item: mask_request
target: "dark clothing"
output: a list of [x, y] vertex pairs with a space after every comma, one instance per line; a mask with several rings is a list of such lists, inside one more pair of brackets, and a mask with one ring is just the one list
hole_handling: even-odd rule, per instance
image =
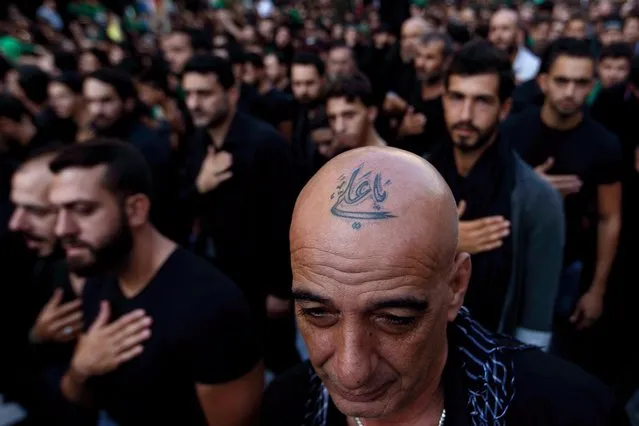
[[[212, 240], [215, 262], [245, 293], [258, 318], [263, 315], [263, 300], [269, 293], [284, 298], [289, 298], [291, 277], [288, 244], [288, 232], [294, 203], [297, 193], [297, 186], [293, 175], [294, 167], [289, 147], [281, 136], [269, 125], [238, 111], [232, 121], [228, 133], [220, 150], [230, 153], [233, 157], [232, 178], [208, 193], [194, 196], [197, 200], [197, 216], [202, 218], [203, 234]], [[206, 129], [200, 129], [189, 143], [186, 168], [192, 186], [195, 181], [211, 141]]]
[[242, 377], [254, 368], [260, 358], [250, 314], [241, 293], [230, 280], [204, 260], [178, 247], [165, 262], [145, 288], [136, 296], [129, 298], [123, 294], [116, 278], [106, 276], [93, 278], [87, 281], [83, 298], [85, 324], [91, 325], [98, 314], [102, 300], [109, 301], [111, 310], [110, 321], [114, 321], [133, 310], [142, 309], [153, 319], [151, 338], [145, 342], [142, 354], [110, 373], [89, 379], [87, 387], [97, 407], [103, 408], [120, 426], [150, 424], [207, 425], [196, 392], [196, 384], [209, 385], [226, 383]]
[[409, 103], [413, 108], [415, 113], [422, 113], [426, 118], [426, 122], [423, 133], [398, 138], [393, 146], [403, 149], [421, 156], [435, 149], [438, 144], [447, 137], [447, 130], [444, 118], [444, 112], [441, 96], [433, 99], [424, 100], [421, 96], [421, 87], [418, 86], [414, 91], [413, 96], [409, 99]]
[[[501, 216], [507, 220], [511, 220], [511, 196], [515, 186], [516, 159], [508, 144], [498, 138], [486, 150], [465, 177], [459, 175], [455, 161], [453, 143], [443, 143], [428, 159], [442, 175], [450, 187], [458, 204], [462, 201], [466, 202], [466, 211], [462, 217], [463, 220], [474, 220], [491, 216]], [[490, 330], [498, 330], [511, 274], [512, 240], [510, 235], [503, 239], [503, 245], [494, 250], [473, 255], [473, 270], [465, 302], [477, 320]]]
[[253, 103], [251, 113], [256, 117], [270, 124], [277, 129], [280, 124], [284, 122], [293, 120], [294, 112], [293, 108], [294, 104], [292, 96], [286, 93], [276, 89], [272, 89], [262, 95]]
[[178, 166], [173, 156], [171, 145], [171, 128], [167, 123], [151, 121], [133, 114], [120, 120], [114, 125], [107, 129], [95, 130], [96, 136], [118, 139], [130, 143], [137, 148], [146, 160], [150, 167], [153, 179], [154, 191], [151, 213], [151, 219], [154, 224], [163, 234], [180, 243], [186, 242], [190, 230], [188, 226], [188, 219], [184, 214], [183, 210], [174, 208], [183, 200], [179, 199], [181, 188], [177, 185], [180, 181], [178, 174]]
[[71, 405], [63, 397], [59, 388], [59, 382], [70, 361], [75, 343], [48, 343], [34, 344], [29, 341], [29, 334], [42, 308], [50, 299], [55, 288], [60, 287], [64, 290], [63, 304], [77, 298], [73, 293], [69, 281], [66, 267], [60, 253], [56, 253], [46, 258], [36, 258], [31, 254], [22, 250], [22, 242], [5, 239], [0, 248], [0, 254], [8, 267], [3, 268], [3, 295], [0, 310], [0, 322], [9, 325], [8, 329], [3, 331], [5, 349], [2, 353], [0, 377], [0, 392], [4, 394], [6, 399], [16, 401], [26, 409], [28, 425], [70, 424], [76, 426], [97, 424], [97, 413]]
[[551, 129], [542, 122], [539, 109], [532, 108], [507, 120], [502, 127], [502, 136], [510, 141], [525, 161], [533, 167], [541, 165], [550, 157], [554, 158], [554, 165], [547, 173], [552, 174], [576, 174], [584, 184], [579, 193], [565, 197], [564, 202], [566, 221], [566, 245], [564, 257], [564, 264], [569, 265], [575, 261], [593, 257], [593, 239], [597, 221], [597, 186], [618, 182], [621, 177], [621, 152], [618, 139], [586, 113], [581, 123], [574, 129], [563, 131]]
[[532, 79], [518, 85], [513, 92], [511, 97], [512, 101], [511, 114], [513, 115], [526, 110], [531, 107], [540, 107], [544, 104], [545, 97], [538, 84], [536, 79]]
[[59, 118], [51, 108], [45, 108], [36, 119], [36, 124], [40, 132], [46, 134], [50, 140], [67, 144], [71, 144], [76, 142], [79, 128], [75, 119], [73, 118]]
[[328, 160], [320, 155], [317, 148], [317, 144], [313, 139], [313, 131], [320, 129], [328, 129], [329, 125], [324, 106], [303, 105], [297, 104], [296, 109], [297, 113], [293, 122], [293, 136], [291, 144], [294, 159], [296, 166], [296, 171], [300, 184], [306, 183]]
[[[449, 325], [449, 353], [443, 377], [444, 401], [447, 414], [445, 424], [455, 426], [468, 426], [484, 424], [499, 425], [560, 426], [624, 426], [629, 424], [626, 414], [617, 407], [610, 391], [595, 379], [573, 365], [547, 354], [492, 335], [484, 331], [472, 338], [488, 345], [483, 350], [495, 357], [495, 347], [501, 347], [497, 361], [500, 366], [499, 377], [492, 377], [482, 370], [474, 371], [480, 375], [472, 379], [474, 365], [466, 358], [463, 340]], [[265, 394], [262, 422], [263, 426], [342, 426], [347, 424], [345, 416], [339, 412], [329, 397], [325, 400], [317, 397], [322, 391], [322, 386], [308, 363], [299, 366], [275, 380]], [[491, 389], [502, 393], [504, 385], [507, 389], [496, 402], [491, 399]], [[513, 382], [503, 383], [505, 378], [511, 378]], [[483, 365], [490, 370], [491, 361]], [[328, 406], [325, 412], [320, 408], [324, 404]], [[312, 416], [319, 413], [327, 416]], [[474, 394], [476, 388], [482, 390]], [[505, 419], [501, 416], [505, 411]]]

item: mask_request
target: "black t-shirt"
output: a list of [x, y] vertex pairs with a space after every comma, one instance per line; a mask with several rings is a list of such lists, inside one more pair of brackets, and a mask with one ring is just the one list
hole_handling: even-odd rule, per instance
[[566, 222], [566, 245], [564, 255], [564, 262], [569, 263], [592, 255], [593, 244], [597, 220], [597, 186], [619, 182], [621, 178], [621, 149], [617, 138], [586, 113], [581, 123], [574, 129], [561, 131], [549, 128], [541, 120], [539, 108], [531, 108], [509, 119], [502, 125], [502, 136], [513, 145], [525, 161], [533, 167], [541, 165], [550, 157], [554, 157], [554, 165], [547, 173], [565, 175], [576, 174], [584, 184], [579, 193], [570, 195], [564, 198], [564, 203]]
[[[629, 425], [627, 417], [621, 408], [615, 403], [612, 393], [596, 379], [570, 363], [537, 350], [528, 350], [514, 353], [515, 380], [515, 396], [506, 415], [506, 425], [521, 426], [624, 426]], [[282, 375], [271, 384], [264, 397], [262, 415], [262, 426], [297, 426], [310, 424], [304, 421], [307, 410], [315, 401], [309, 401], [310, 390], [310, 365], [305, 363]], [[463, 367], [450, 357], [443, 378], [446, 415], [445, 426], [468, 426], [472, 425], [468, 410], [468, 395], [464, 388]], [[346, 426], [346, 419], [329, 400], [326, 426]]]
[[426, 123], [424, 127], [424, 131], [419, 134], [415, 135], [406, 136], [397, 140], [394, 146], [408, 151], [420, 156], [432, 151], [435, 146], [447, 137], [447, 131], [444, 116], [442, 97], [440, 96], [433, 99], [423, 100], [420, 95], [421, 89], [418, 84], [415, 89], [416, 96], [408, 102], [413, 106], [415, 112], [423, 114], [426, 118]]
[[111, 306], [111, 322], [136, 309], [144, 309], [153, 320], [151, 338], [144, 343], [144, 350], [141, 355], [104, 376], [91, 378], [86, 384], [98, 408], [106, 410], [119, 425], [205, 425], [206, 421], [196, 394], [196, 384], [220, 384], [232, 381], [245, 375], [255, 366], [260, 357], [248, 308], [239, 289], [226, 277], [211, 265], [182, 248], [178, 248], [168, 258], [148, 285], [136, 297], [128, 298], [123, 295], [116, 279], [106, 277], [90, 279], [85, 286], [84, 295], [85, 325], [90, 326], [96, 318], [101, 300], [108, 300]]

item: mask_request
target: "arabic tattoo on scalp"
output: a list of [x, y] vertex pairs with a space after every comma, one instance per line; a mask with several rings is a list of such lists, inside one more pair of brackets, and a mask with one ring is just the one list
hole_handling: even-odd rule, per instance
[[350, 177], [345, 175], [341, 175], [335, 190], [331, 195], [331, 200], [335, 200], [330, 213], [337, 217], [356, 220], [352, 225], [353, 229], [357, 230], [361, 229], [363, 225], [360, 221], [374, 220], [384, 220], [396, 217], [389, 211], [384, 209], [383, 203], [387, 200], [389, 194], [387, 188], [392, 184], [391, 180], [384, 181], [381, 173], [376, 173], [369, 171], [363, 173], [364, 162], [351, 172]]

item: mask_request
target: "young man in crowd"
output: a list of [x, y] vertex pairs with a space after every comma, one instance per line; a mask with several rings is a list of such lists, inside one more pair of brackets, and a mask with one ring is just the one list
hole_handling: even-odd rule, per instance
[[560, 39], [549, 45], [547, 70], [539, 77], [540, 86], [546, 98], [541, 109], [532, 108], [506, 122], [502, 130], [504, 137], [510, 141], [527, 163], [536, 168], [537, 173], [557, 189], [564, 197], [566, 232], [566, 244], [564, 252], [564, 269], [557, 312], [562, 332], [557, 341], [556, 351], [588, 366], [592, 361], [593, 351], [583, 349], [583, 345], [594, 344], [593, 339], [586, 330], [592, 327], [602, 314], [609, 276], [615, 256], [619, 236], [621, 203], [621, 154], [618, 140], [585, 112], [583, 108], [595, 79], [595, 63], [587, 41], [572, 39]]
[[288, 369], [300, 360], [295, 347], [295, 331], [290, 304], [290, 267], [288, 253], [287, 231], [298, 186], [295, 175], [295, 167], [289, 147], [284, 139], [273, 127], [237, 109], [238, 93], [230, 63], [222, 58], [205, 55], [193, 57], [185, 67], [182, 80], [187, 106], [197, 130], [188, 145], [185, 165], [195, 209], [193, 213], [201, 225], [200, 239], [205, 243], [204, 255], [211, 258], [244, 291], [260, 330], [266, 350], [266, 364], [269, 369], [278, 372]]
[[103, 409], [120, 425], [154, 424], [217, 425], [240, 426], [250, 425], [259, 407], [263, 384], [263, 368], [249, 311], [238, 288], [225, 276], [205, 261], [181, 248], [158, 232], [149, 221], [152, 186], [151, 172], [140, 153], [128, 144], [102, 140], [95, 140], [66, 149], [52, 160], [50, 168], [54, 175], [50, 198], [57, 211], [56, 234], [61, 241], [70, 271], [88, 278], [82, 297], [85, 328], [76, 347], [69, 367], [61, 381], [62, 394], [71, 402]]
[[460, 250], [472, 254], [473, 273], [464, 302], [478, 321], [488, 329], [516, 336], [522, 341], [546, 348], [550, 345], [554, 312], [554, 304], [558, 289], [564, 236], [562, 207], [560, 196], [514, 153], [499, 132], [499, 125], [508, 114], [514, 81], [507, 57], [487, 42], [474, 42], [466, 45], [455, 56], [445, 78], [444, 113], [448, 134], [439, 147], [426, 157], [442, 175], [450, 187], [458, 203], [460, 222]]

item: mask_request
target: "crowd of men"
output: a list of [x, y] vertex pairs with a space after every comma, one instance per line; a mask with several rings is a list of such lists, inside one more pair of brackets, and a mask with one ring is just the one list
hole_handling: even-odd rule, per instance
[[[383, 1], [243, 2], [68, 2], [48, 0], [32, 11], [9, 4], [0, 28], [0, 312], [3, 335], [0, 357], [0, 394], [26, 409], [25, 425], [92, 425], [107, 421], [117, 424], [250, 425], [261, 416], [266, 425], [364, 425], [364, 418], [392, 419], [397, 425], [490, 424], [588, 425], [624, 424], [619, 411], [639, 388], [639, 353], [635, 344], [637, 288], [631, 251], [638, 234], [639, 119], [639, 5], [598, 0], [589, 3], [547, 0], [503, 5], [466, 2]], [[470, 399], [454, 405], [449, 387], [422, 404], [429, 409], [415, 417], [392, 417], [407, 398], [420, 396], [423, 377], [453, 377], [451, 364], [466, 372]], [[452, 291], [382, 300], [363, 314], [352, 300], [384, 292], [370, 282], [407, 282], [449, 272]], [[593, 378], [549, 358], [500, 358], [535, 347], [577, 365], [613, 390], [614, 398]], [[424, 356], [427, 347], [442, 348], [447, 321], [450, 343], [464, 349], [443, 368], [446, 350]], [[298, 373], [305, 364], [295, 344], [298, 328], [306, 340], [313, 369]], [[349, 352], [375, 346], [382, 362]], [[277, 377], [268, 397], [263, 397], [265, 371]], [[479, 377], [467, 369], [488, 356]], [[518, 392], [505, 385], [511, 373]], [[438, 323], [425, 331], [419, 321]], [[476, 396], [487, 390], [498, 400]]]

